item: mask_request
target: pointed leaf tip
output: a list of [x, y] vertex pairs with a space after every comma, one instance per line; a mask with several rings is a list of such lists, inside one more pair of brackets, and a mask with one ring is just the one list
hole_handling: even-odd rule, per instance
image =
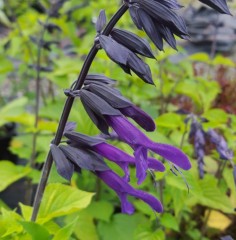
[[201, 2], [218, 11], [218, 12], [231, 15], [230, 11], [229, 10], [227, 5], [226, 0], [198, 0]]
[[60, 149], [59, 147], [54, 144], [51, 144], [50, 147], [53, 159], [55, 163], [57, 171], [59, 174], [60, 175], [67, 180], [70, 181], [74, 171], [74, 167], [73, 163], [72, 163], [68, 160], [64, 154]]
[[99, 16], [96, 23], [96, 30], [99, 34], [101, 32], [106, 24], [106, 17], [105, 10], [101, 10], [99, 14]]

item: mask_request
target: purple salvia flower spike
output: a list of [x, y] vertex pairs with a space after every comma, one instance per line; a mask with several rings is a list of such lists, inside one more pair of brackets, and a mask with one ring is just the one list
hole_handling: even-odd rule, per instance
[[231, 160], [233, 157], [233, 152], [228, 148], [228, 144], [227, 143], [223, 137], [224, 136], [222, 136], [212, 129], [210, 129], [209, 131], [208, 129], [207, 135], [209, 136], [210, 140], [213, 144], [215, 144], [217, 152], [219, 153], [221, 159], [226, 160]]

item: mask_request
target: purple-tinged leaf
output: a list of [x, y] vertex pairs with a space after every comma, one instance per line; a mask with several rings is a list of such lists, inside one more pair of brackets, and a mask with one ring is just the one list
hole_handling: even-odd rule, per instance
[[221, 13], [223, 13], [231, 15], [230, 11], [229, 10], [227, 5], [226, 0], [198, 0], [201, 2], [207, 5]]
[[102, 84], [100, 83], [104, 84], [113, 85], [116, 83], [116, 80], [111, 79], [101, 74], [91, 74], [87, 75], [85, 80], [84, 85], [89, 85], [91, 83]]
[[75, 122], [67, 122], [65, 127], [64, 132], [68, 132], [73, 131], [76, 129], [77, 125]]
[[96, 31], [99, 33], [102, 31], [106, 24], [106, 15], [104, 10], [101, 10], [99, 14], [99, 16], [96, 23]]
[[128, 65], [133, 72], [137, 75], [145, 82], [149, 84], [153, 84], [154, 86], [154, 83], [152, 79], [152, 76], [151, 71], [148, 65], [142, 61], [139, 57], [137, 57], [134, 53], [130, 52], [130, 54], [128, 58]]
[[127, 66], [122, 64], [118, 64], [123, 70], [124, 72], [130, 75], [133, 75], [131, 73], [131, 69]]
[[179, 4], [176, 0], [154, 0], [154, 1], [158, 2], [163, 5], [164, 5], [169, 8], [172, 9], [179, 9], [183, 7], [183, 6]]
[[177, 50], [176, 45], [176, 41], [173, 34], [169, 28], [163, 25], [161, 26], [162, 25], [158, 26], [160, 33], [161, 31], [162, 36], [165, 40], [173, 49]]
[[84, 104], [82, 98], [81, 101], [83, 105], [85, 110], [92, 121], [97, 127], [100, 131], [106, 135], [109, 135], [108, 129], [109, 127], [105, 120], [104, 119], [104, 118], [97, 114], [91, 109], [86, 104], [85, 102]]
[[137, 12], [140, 19], [142, 26], [142, 27], [146, 33], [153, 42], [158, 49], [162, 51], [163, 49], [163, 42], [162, 38], [160, 34], [157, 30], [157, 28], [154, 23], [152, 18], [143, 10], [139, 8]]
[[142, 26], [141, 21], [138, 14], [137, 15], [137, 10], [138, 8], [134, 6], [130, 6], [129, 9], [130, 17], [131, 15], [132, 20], [138, 29], [142, 30]]
[[124, 47], [115, 41], [110, 37], [109, 37], [102, 35], [100, 36], [99, 37], [99, 41], [101, 45], [101, 46], [105, 51], [109, 58], [113, 60], [115, 62], [119, 64], [127, 65], [127, 61], [128, 59], [129, 53], [128, 49]]
[[113, 90], [115, 89], [106, 86], [102, 86], [91, 84], [90, 86], [89, 84], [88, 90], [90, 90], [90, 91], [103, 99], [113, 107], [118, 109], [127, 107], [132, 105], [132, 104], [129, 100], [122, 96], [119, 92], [115, 91]]
[[116, 109], [115, 109], [111, 106], [104, 100], [95, 94], [84, 89], [83, 88], [80, 92], [80, 97], [83, 104], [83, 105], [87, 105], [92, 111], [101, 116], [106, 115], [117, 115], [115, 116], [121, 115], [120, 111]]
[[105, 140], [99, 137], [93, 137], [89, 136], [76, 132], [65, 132], [64, 136], [71, 140], [75, 142], [77, 146], [88, 146], [92, 147], [98, 144], [105, 142]]
[[150, 58], [155, 58], [150, 47], [148, 42], [144, 39], [141, 38], [135, 34], [131, 32], [124, 30], [117, 29], [113, 29], [111, 33], [112, 38], [119, 43], [123, 45], [129, 49], [133, 52], [137, 53]]
[[84, 169], [92, 171], [105, 171], [109, 169], [108, 167], [101, 156], [87, 149], [86, 150], [78, 148], [73, 148], [75, 147], [61, 145], [60, 148], [66, 156], [69, 159], [75, 164], [81, 168]]
[[68, 160], [64, 154], [60, 149], [59, 147], [53, 144], [51, 144], [50, 147], [52, 156], [56, 166], [57, 171], [61, 176], [69, 181], [70, 181], [74, 171], [74, 167], [73, 163]]
[[175, 28], [181, 33], [185, 35], [187, 34], [187, 29], [185, 23], [181, 17], [176, 13], [172, 10], [170, 9], [166, 6], [154, 1], [155, 0], [139, 0], [140, 7], [144, 9], [147, 13], [159, 22], [164, 24], [164, 23], [169, 25], [169, 27]]

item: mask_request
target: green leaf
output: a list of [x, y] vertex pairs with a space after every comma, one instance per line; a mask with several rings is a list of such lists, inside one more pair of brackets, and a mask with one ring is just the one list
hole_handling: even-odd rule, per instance
[[23, 227], [21, 225], [18, 221], [22, 220], [20, 215], [19, 215], [13, 211], [7, 210], [3, 208], [1, 208], [0, 223], [0, 238], [3, 239], [8, 236], [9, 236], [14, 233], [19, 233], [23, 231]]
[[226, 168], [223, 173], [223, 176], [226, 182], [228, 187], [231, 191], [230, 192], [230, 200], [233, 206], [236, 206], [236, 189], [234, 179], [233, 171], [232, 169], [228, 169]]
[[5, 26], [10, 27], [11, 25], [11, 23], [6, 15], [4, 11], [0, 10], [0, 23], [4, 24]]
[[[96, 228], [93, 217], [85, 211], [82, 211], [78, 213], [79, 219], [76, 224], [74, 231], [74, 233], [78, 239], [83, 240], [97, 240], [101, 239], [99, 238], [97, 233]], [[70, 220], [70, 217], [69, 218]]]
[[32, 213], [33, 208], [30, 206], [25, 205], [21, 203], [19, 203], [20, 209], [21, 209], [21, 213], [24, 219], [24, 220], [29, 221], [30, 221]]
[[113, 205], [106, 201], [100, 201], [98, 202], [93, 202], [87, 207], [85, 211], [89, 213], [93, 218], [102, 220], [107, 222], [109, 221], [111, 216], [113, 212]]
[[150, 230], [151, 231], [145, 230], [147, 231], [143, 231], [137, 234], [136, 234], [134, 239], [137, 240], [165, 240], [165, 233], [161, 230], [160, 229], [155, 231], [154, 232]]
[[164, 213], [161, 217], [160, 221], [163, 226], [167, 228], [172, 229], [178, 232], [179, 231], [179, 227], [176, 217], [175, 217], [169, 213]]
[[195, 81], [188, 79], [185, 80], [180, 82], [176, 85], [175, 91], [178, 95], [179, 94], [187, 96], [192, 99], [194, 103], [198, 106], [201, 106], [202, 102], [201, 101], [200, 96], [197, 90], [195, 89], [198, 89], [198, 85]]
[[66, 227], [61, 228], [55, 235], [53, 238], [53, 240], [57, 240], [70, 239], [71, 234], [72, 234], [78, 219], [79, 218], [75, 218], [74, 221], [73, 221], [65, 226]]
[[16, 99], [7, 104], [2, 108], [0, 110], [0, 126], [1, 126], [9, 121], [8, 118], [9, 117], [17, 116], [18, 115], [22, 114], [25, 110], [24, 111], [24, 106], [25, 106], [27, 102], [27, 98], [23, 97], [22, 98]]
[[156, 214], [154, 214], [153, 210], [150, 208], [151, 207], [142, 201], [140, 200], [135, 200], [133, 203], [135, 207], [135, 209], [136, 209], [142, 213], [150, 217], [151, 220], [154, 220], [156, 218]]
[[10, 185], [16, 181], [30, 173], [31, 169], [28, 167], [18, 166], [9, 161], [2, 160], [1, 162], [0, 160], [0, 192], [4, 190]]
[[[189, 201], [189, 203], [198, 203], [204, 206], [220, 210], [226, 213], [233, 213], [234, 209], [232, 204], [226, 194], [221, 191], [217, 185], [217, 179], [214, 178], [214, 176], [208, 175], [205, 176], [204, 179], [198, 179], [198, 176], [190, 170], [190, 171], [184, 173], [184, 175], [188, 183], [190, 188], [190, 192], [189, 196], [186, 197], [186, 205]], [[183, 181], [180, 176], [176, 176], [172, 174], [169, 174], [166, 179], [168, 184], [172, 186], [182, 190], [186, 189], [186, 187]]]
[[189, 57], [190, 60], [202, 62], [209, 63], [210, 59], [208, 54], [201, 52], [200, 53], [196, 53], [190, 56]]
[[226, 112], [221, 109], [216, 109], [210, 109], [202, 115], [205, 119], [206, 118], [209, 122], [204, 123], [204, 127], [207, 128], [207, 127], [214, 128], [221, 126], [221, 124], [223, 124], [227, 123], [228, 119], [228, 116]]
[[62, 216], [76, 212], [87, 207], [91, 201], [92, 197], [95, 193], [91, 193], [83, 191], [82, 191], [74, 187], [68, 186], [61, 184], [57, 183], [53, 183], [47, 185], [44, 195], [40, 208], [38, 218], [38, 222], [46, 222], [56, 217]]
[[183, 122], [180, 115], [179, 115], [175, 113], [165, 113], [167, 114], [163, 114], [157, 118], [155, 122], [156, 122], [158, 128], [159, 127], [163, 127], [172, 129], [181, 127], [182, 125], [183, 127]]
[[130, 216], [122, 214], [115, 214], [111, 222], [107, 223], [103, 222], [99, 222], [98, 228], [99, 234], [102, 240], [111, 240], [109, 239], [116, 240], [121, 240], [134, 239], [134, 235], [137, 228], [139, 226], [146, 223], [146, 219], [143, 215], [139, 214], [135, 214]]
[[50, 235], [46, 228], [41, 225], [38, 224], [34, 222], [21, 221], [23, 222], [20, 222], [26, 232], [31, 235], [31, 239], [34, 240], [51, 240]]
[[235, 67], [235, 63], [229, 58], [225, 57], [222, 55], [217, 55], [213, 60], [211, 63], [213, 65], [223, 65], [229, 67]]

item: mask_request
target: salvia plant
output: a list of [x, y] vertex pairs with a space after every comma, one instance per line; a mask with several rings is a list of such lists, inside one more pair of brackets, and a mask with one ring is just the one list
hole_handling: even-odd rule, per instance
[[223, 136], [213, 129], [209, 129], [208, 131], [204, 131], [202, 124], [202, 123], [207, 120], [203, 118], [198, 118], [198, 117], [192, 114], [190, 116], [186, 118], [186, 122], [191, 121], [190, 126], [189, 138], [194, 140], [194, 144], [195, 156], [197, 160], [198, 167], [199, 173], [199, 177], [202, 178], [204, 177], [204, 160], [206, 144], [208, 142], [214, 145], [214, 147], [218, 153], [219, 154], [219, 158], [224, 161], [229, 160], [232, 165], [234, 168], [234, 165], [232, 161], [231, 161], [233, 157], [233, 152], [229, 149], [228, 145]]
[[[127, 99], [115, 87], [117, 82], [99, 73], [93, 74], [89, 73], [90, 67], [98, 51], [105, 51], [108, 57], [128, 74], [135, 74], [146, 83], [154, 85], [150, 68], [144, 61], [144, 57], [151, 58], [155, 61], [155, 57], [148, 42], [144, 39], [124, 29], [115, 28], [116, 24], [124, 14], [128, 11], [135, 25], [139, 30], [143, 30], [154, 44], [160, 51], [164, 50], [164, 41], [168, 43], [172, 48], [176, 49], [176, 36], [183, 39], [189, 39], [186, 25], [178, 10], [182, 7], [176, 0], [124, 0], [122, 6], [107, 23], [105, 11], [101, 11], [95, 24], [97, 33], [94, 37], [94, 43], [84, 62], [83, 66], [77, 79], [71, 87], [64, 91], [67, 97], [56, 134], [50, 145], [50, 150], [43, 168], [41, 180], [36, 193], [31, 221], [36, 220], [42, 197], [53, 162], [55, 163], [58, 174], [70, 181], [73, 173], [85, 170], [91, 171], [109, 187], [114, 190], [120, 199], [122, 212], [130, 214], [134, 213], [134, 207], [128, 200], [129, 194], [145, 202], [156, 212], [163, 212], [162, 203], [154, 196], [144, 191], [135, 188], [129, 183], [130, 179], [129, 168], [133, 165], [136, 169], [136, 178], [139, 185], [145, 180], [148, 170], [164, 172], [165, 167], [162, 161], [154, 158], [153, 153], [157, 154], [170, 163], [172, 167], [181, 173], [180, 169], [189, 170], [191, 166], [189, 159], [181, 150], [173, 146], [150, 140], [143, 131], [155, 131], [155, 124], [150, 116]], [[214, 144], [222, 159], [231, 159], [231, 154], [223, 137], [213, 130], [204, 132], [199, 121], [193, 118], [191, 124], [191, 135], [194, 139], [196, 156], [198, 160], [200, 174], [203, 178], [204, 170], [204, 148], [206, 136]], [[102, 133], [98, 136], [90, 136], [74, 131], [76, 124], [67, 121], [75, 99], [79, 99], [91, 120]], [[107, 142], [107, 136], [115, 133], [119, 140], [130, 146], [133, 150], [133, 156]], [[230, 14], [225, 0], [199, 0], [203, 3], [222, 13]], [[124, 172], [123, 176], [119, 175], [105, 163], [104, 158], [117, 164]], [[50, 50], [52, 44], [57, 44], [57, 41], [46, 42], [32, 37], [31, 40], [46, 49]], [[56, 16], [64, 1], [60, 1], [50, 12], [49, 16]], [[48, 22], [42, 23], [49, 31], [58, 30], [56, 26]], [[137, 123], [143, 130], [139, 129], [130, 119]]]

